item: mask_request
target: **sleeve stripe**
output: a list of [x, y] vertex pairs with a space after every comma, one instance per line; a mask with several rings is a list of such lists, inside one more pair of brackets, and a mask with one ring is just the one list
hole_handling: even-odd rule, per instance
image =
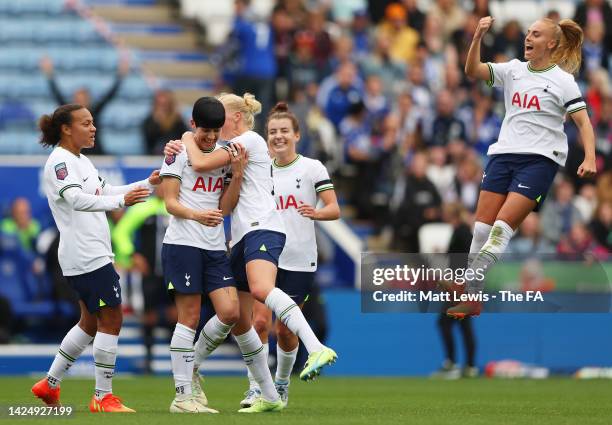
[[59, 196], [62, 197], [63, 197], [63, 193], [68, 189], [70, 188], [77, 187], [82, 189], [82, 186], [78, 184], [71, 184], [64, 186], [59, 192]]
[[573, 99], [567, 102], [564, 106], [566, 109], [570, 106], [576, 103], [583, 102], [584, 102], [584, 99], [582, 97], [578, 97], [578, 98]]
[[331, 179], [327, 179], [325, 180], [320, 181], [314, 184], [316, 190], [318, 188], [321, 186], [331, 184], [333, 185]]
[[488, 82], [487, 80], [487, 84], [489, 87], [493, 87], [495, 81], [494, 78], [494, 74], [492, 66], [490, 63], [487, 63], [487, 65], [489, 69], [490, 78]]
[[330, 185], [325, 185], [320, 187], [316, 189], [316, 192], [319, 193], [328, 190], [333, 190], [334, 188], [333, 184], [328, 184]]
[[159, 177], [164, 177], [168, 176], [169, 177], [173, 177], [179, 179], [181, 181], [182, 181], [182, 177], [178, 175], [170, 173], [164, 173], [159, 175], [161, 176]]
[[568, 111], [569, 114], [572, 114], [579, 111], [587, 109], [586, 105], [584, 106], [582, 106], [571, 111]]

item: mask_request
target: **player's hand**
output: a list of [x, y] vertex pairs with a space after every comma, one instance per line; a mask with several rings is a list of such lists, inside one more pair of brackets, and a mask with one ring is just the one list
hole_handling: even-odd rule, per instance
[[237, 143], [233, 143], [228, 146], [230, 154], [231, 160], [232, 177], [242, 177], [244, 169], [248, 162], [248, 154], [245, 148], [241, 144]]
[[52, 60], [47, 56], [43, 56], [40, 61], [39, 65], [41, 70], [45, 75], [49, 76], [53, 74], [54, 70], [54, 66]]
[[139, 187], [131, 191], [124, 195], [124, 202], [125, 206], [131, 206], [138, 203], [145, 202], [150, 193], [149, 189]]
[[595, 176], [597, 169], [596, 165], [596, 161], [593, 157], [593, 159], [585, 159], [579, 167], [577, 171], [577, 175], [581, 178], [589, 178]]
[[486, 17], [481, 18], [474, 34], [474, 38], [477, 39], [482, 38], [487, 31], [489, 30], [493, 23], [494, 23], [495, 19], [490, 16], [486, 16]]
[[317, 220], [317, 212], [315, 208], [307, 204], [303, 203], [297, 208], [297, 209], [300, 215], [304, 217], [309, 218], [313, 220]]
[[183, 145], [181, 140], [170, 140], [172, 141], [167, 142], [164, 148], [164, 156], [170, 156], [178, 154], [183, 150]]
[[199, 222], [200, 224], [211, 227], [215, 227], [220, 224], [223, 220], [222, 210], [216, 209], [211, 209], [209, 210], [205, 210], [197, 211], [195, 216], [195, 220]]
[[160, 176], [160, 170], [158, 169], [152, 172], [148, 179], [148, 181], [151, 185], [156, 186], [160, 184], [162, 180]]

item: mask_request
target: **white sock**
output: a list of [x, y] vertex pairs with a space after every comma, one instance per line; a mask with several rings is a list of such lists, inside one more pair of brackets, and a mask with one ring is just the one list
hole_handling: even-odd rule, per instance
[[296, 360], [299, 347], [299, 344], [294, 350], [287, 352], [283, 351], [277, 344], [277, 367], [275, 377], [275, 383], [289, 383], [292, 370]]
[[113, 335], [100, 332], [97, 332], [93, 342], [93, 349], [95, 369], [95, 396], [99, 401], [107, 394], [112, 392], [112, 379], [114, 374], [118, 342], [118, 335]]
[[[513, 229], [505, 222], [501, 220], [496, 220], [493, 226], [486, 242], [472, 262], [469, 268], [475, 271], [482, 270], [486, 273], [499, 259], [499, 258], [505, 251], [514, 233]], [[484, 280], [475, 279], [467, 283], [467, 293], [476, 293], [481, 292], [484, 288]]]
[[267, 362], [267, 357], [264, 352], [264, 348], [256, 331], [251, 327], [249, 331], [241, 335], [235, 336], [235, 338], [241, 351], [246, 364], [258, 385], [261, 391], [263, 398], [268, 401], [275, 401], [279, 399]]
[[220, 321], [217, 315], [214, 315], [205, 325], [200, 333], [198, 340], [195, 345], [195, 359], [193, 367], [197, 370], [201, 364], [225, 339], [232, 329], [233, 325], [228, 325]]
[[[259, 390], [260, 390], [259, 386], [257, 382], [248, 368], [247, 369], [247, 374], [249, 382], [249, 389], [254, 390], [254, 389]], [[269, 344], [267, 343], [263, 343], [265, 344], [262, 344], [264, 348], [263, 352], [265, 356], [266, 360], [266, 364], [268, 362], [269, 354]]]
[[474, 225], [473, 233], [473, 237], [470, 248], [470, 254], [477, 254], [482, 248], [486, 242], [488, 238], [492, 228], [492, 226], [482, 222], [476, 221]]
[[192, 389], [191, 387], [194, 356], [194, 350], [193, 341], [195, 337], [196, 331], [184, 325], [177, 323], [170, 344], [170, 350], [172, 369], [175, 385], [175, 397], [179, 400], [183, 400], [191, 397]]
[[288, 295], [278, 288], [274, 288], [268, 295], [265, 300], [266, 306], [275, 313], [277, 318], [295, 334], [300, 338], [309, 353], [322, 350], [324, 347], [313, 332], [300, 309], [297, 305]]
[[59, 385], [64, 375], [74, 363], [93, 339], [94, 338], [85, 332], [76, 324], [65, 336], [61, 343], [57, 353], [47, 375], [47, 379], [50, 387], [54, 388]]

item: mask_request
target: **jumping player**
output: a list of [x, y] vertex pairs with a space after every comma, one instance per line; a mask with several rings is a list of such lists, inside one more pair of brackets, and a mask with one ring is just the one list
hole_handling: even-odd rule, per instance
[[[485, 81], [493, 87], [503, 87], [506, 111], [498, 141], [490, 147], [488, 153], [491, 157], [484, 173], [476, 214], [476, 219], [470, 253], [476, 254], [470, 265], [472, 269], [487, 269], [494, 264], [505, 250], [515, 230], [532, 210], [539, 210], [559, 168], [565, 164], [568, 150], [567, 138], [562, 129], [566, 113], [576, 123], [586, 156], [576, 172], [581, 179], [591, 177], [596, 173], [594, 135], [583, 98], [572, 74], [580, 68], [583, 31], [574, 21], [566, 19], [557, 23], [549, 19], [538, 20], [530, 26], [525, 39], [525, 63], [515, 59], [505, 63], [480, 63], [480, 41], [495, 19], [486, 16], [479, 21], [469, 52], [465, 68], [467, 76]], [[480, 314], [481, 302], [473, 300], [461, 303], [446, 310], [449, 316], [460, 318]], [[480, 294], [484, 285], [483, 281], [468, 282], [466, 289], [469, 294]]]
[[[271, 111], [267, 120], [268, 147], [273, 158], [273, 175], [275, 200], [285, 226], [286, 242], [279, 260], [276, 287], [286, 292], [301, 309], [304, 305], [314, 284], [314, 277], [317, 266], [317, 250], [314, 220], [337, 220], [340, 216], [340, 210], [332, 182], [327, 171], [321, 162], [298, 154], [296, 150], [296, 145], [300, 139], [299, 123], [296, 117], [289, 109], [286, 103], [280, 102]], [[275, 377], [275, 386], [285, 406], [288, 402], [290, 376], [297, 356], [299, 340], [297, 336], [279, 320], [275, 322], [277, 341], [277, 365]], [[255, 327], [263, 343], [267, 346], [269, 326], [271, 322], [271, 311], [259, 302], [255, 302], [253, 310]], [[250, 388], [241, 404], [248, 407], [261, 392], [256, 383], [249, 374]], [[323, 203], [322, 208], [315, 209], [319, 197]]]
[[72, 328], [64, 338], [46, 377], [32, 387], [32, 393], [48, 405], [55, 406], [60, 405], [60, 383], [64, 375], [92, 340], [95, 366], [95, 393], [89, 405], [90, 412], [135, 412], [122, 404], [121, 399], [112, 393], [112, 379], [114, 374], [119, 332], [122, 324], [121, 293], [119, 278], [112, 265], [113, 257], [110, 233], [105, 211], [117, 209], [143, 202], [150, 193], [153, 185], [160, 184], [159, 171], [154, 171], [148, 179], [128, 185], [113, 187], [104, 180], [91, 162], [81, 151], [94, 146], [96, 130], [91, 113], [81, 105], [69, 104], [57, 108], [52, 115], [43, 115], [39, 123], [42, 134], [41, 145], [54, 147], [44, 167], [44, 189], [53, 216], [60, 233], [58, 257], [64, 275], [73, 288], [78, 292], [81, 315], [78, 324]]

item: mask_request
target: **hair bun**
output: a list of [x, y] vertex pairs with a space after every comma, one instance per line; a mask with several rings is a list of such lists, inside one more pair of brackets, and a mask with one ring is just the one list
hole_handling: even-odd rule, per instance
[[272, 113], [280, 113], [289, 112], [289, 107], [287, 103], [282, 101], [280, 102], [278, 102], [273, 108], [271, 112]]
[[243, 96], [244, 102], [249, 111], [254, 115], [258, 114], [262, 111], [262, 107], [261, 103], [257, 100], [253, 94], [249, 93], [245, 93]]

